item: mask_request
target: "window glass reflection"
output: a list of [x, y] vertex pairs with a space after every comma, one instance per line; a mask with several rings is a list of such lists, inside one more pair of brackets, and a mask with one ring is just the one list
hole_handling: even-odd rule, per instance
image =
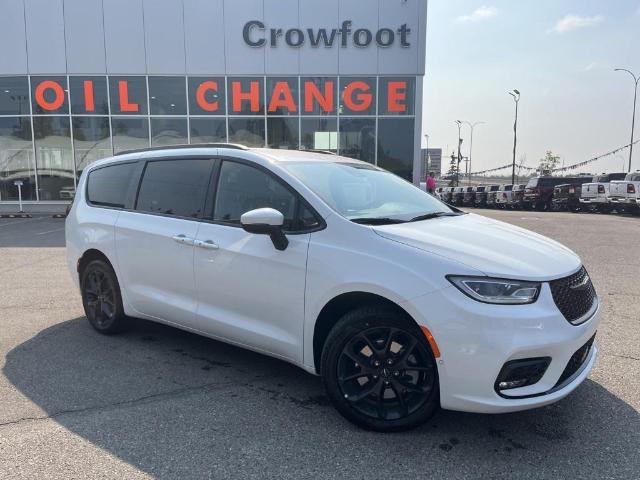
[[227, 141], [226, 128], [226, 120], [223, 118], [190, 118], [190, 143], [195, 144], [225, 142]]
[[45, 77], [36, 77], [32, 76], [31, 79], [33, 114], [46, 115], [69, 114], [68, 93], [67, 80], [65, 76]]
[[265, 147], [265, 127], [264, 118], [235, 118], [231, 117], [229, 120], [229, 143], [238, 143], [246, 146], [255, 147]]
[[151, 118], [151, 146], [166, 146], [187, 144], [187, 122], [186, 118]]
[[118, 153], [124, 151], [149, 147], [149, 126], [147, 118], [122, 118], [114, 117], [112, 121], [113, 145], [114, 153]]
[[2, 117], [0, 121], [0, 201], [7, 200], [18, 200], [18, 189], [13, 182], [20, 179], [23, 183], [21, 190], [23, 200], [36, 200], [35, 165], [32, 143], [31, 124], [29, 117]]
[[378, 166], [388, 170], [410, 181], [412, 180], [413, 170], [414, 118], [395, 118], [393, 119], [379, 119], [378, 124]]
[[336, 151], [338, 135], [337, 130], [337, 120], [334, 116], [333, 118], [301, 118], [301, 149], [306, 150], [312, 149]]
[[39, 200], [68, 200], [73, 197], [74, 185], [74, 172], [69, 117], [50, 116], [48, 117], [34, 117], [33, 121], [34, 129], [36, 160], [39, 196]]
[[188, 81], [189, 87], [189, 113], [192, 115], [224, 115], [226, 111], [225, 81], [224, 77], [190, 77]]
[[298, 139], [298, 134], [299, 130], [298, 125], [298, 117], [286, 118], [288, 117], [269, 117], [267, 121], [267, 144], [269, 148], [292, 149], [297, 149], [299, 144]]
[[340, 117], [339, 153], [341, 155], [361, 160], [371, 163], [375, 163], [375, 119], [368, 119]]
[[69, 80], [71, 107], [72, 114], [108, 115], [109, 111], [106, 77], [77, 77], [71, 76]]
[[151, 115], [186, 115], [186, 85], [184, 77], [154, 77], [150, 76], [148, 79], [149, 91], [150, 111]]
[[79, 177], [85, 167], [97, 160], [111, 156], [112, 152], [110, 136], [109, 120], [108, 117], [72, 117], [73, 137], [75, 160], [77, 175]]
[[0, 77], [0, 115], [15, 115], [17, 116], [30, 114], [28, 81], [27, 77]]
[[109, 88], [111, 104], [111, 113], [119, 115], [147, 115], [147, 91], [146, 78], [142, 76], [128, 76], [126, 77], [109, 77]]

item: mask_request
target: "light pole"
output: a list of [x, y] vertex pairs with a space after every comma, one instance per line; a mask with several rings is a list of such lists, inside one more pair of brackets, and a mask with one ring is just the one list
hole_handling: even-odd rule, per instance
[[458, 150], [457, 159], [456, 180], [456, 186], [459, 186], [459, 172], [461, 160], [461, 145], [462, 141], [461, 134], [461, 127], [463, 122], [459, 120], [456, 120], [455, 123], [457, 124], [458, 128]]
[[516, 88], [511, 91], [507, 92], [513, 97], [515, 104], [515, 109], [514, 132], [513, 154], [512, 167], [512, 185], [515, 181], [515, 165], [516, 155], [517, 133], [517, 126], [518, 108], [518, 104], [520, 97], [520, 93]]
[[425, 166], [425, 180], [428, 175], [430, 169], [429, 152], [429, 134], [424, 134], [424, 136], [426, 141], [426, 145]]
[[634, 83], [634, 91], [633, 112], [632, 116], [631, 137], [630, 146], [629, 159], [628, 172], [631, 172], [632, 155], [633, 151], [634, 128], [635, 118], [636, 102], [637, 96], [638, 84], [640, 80], [640, 77], [636, 77], [636, 75], [627, 69], [617, 68], [613, 71], [621, 71], [629, 73], [633, 77]]
[[[473, 133], [474, 127], [477, 125], [483, 124], [487, 123], [483, 121], [478, 121], [473, 123], [467, 122], [469, 121], [464, 121], [464, 123], [468, 125], [470, 128], [470, 144], [468, 160], [467, 165], [468, 169], [467, 173], [470, 174], [471, 172], [472, 148], [473, 142]], [[468, 186], [470, 183], [470, 175], [468, 175]]]

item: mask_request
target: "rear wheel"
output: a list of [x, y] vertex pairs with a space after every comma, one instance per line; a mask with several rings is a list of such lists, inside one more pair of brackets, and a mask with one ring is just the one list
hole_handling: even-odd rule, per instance
[[125, 326], [126, 318], [124, 313], [119, 285], [115, 273], [110, 265], [102, 260], [93, 260], [83, 269], [81, 277], [81, 291], [84, 310], [87, 318], [92, 326], [99, 332], [105, 334], [112, 334], [120, 332]]
[[336, 408], [346, 419], [366, 429], [381, 431], [398, 431], [413, 428], [428, 420], [439, 406], [439, 394], [437, 368], [433, 354], [421, 330], [413, 321], [391, 309], [380, 307], [364, 307], [346, 314], [336, 325], [330, 333], [322, 353], [321, 369], [325, 386], [329, 397]]

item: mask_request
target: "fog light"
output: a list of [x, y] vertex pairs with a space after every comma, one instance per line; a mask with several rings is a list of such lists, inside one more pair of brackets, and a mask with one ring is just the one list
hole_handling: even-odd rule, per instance
[[523, 387], [537, 383], [542, 377], [546, 371], [551, 361], [551, 357], [537, 357], [524, 359], [512, 360], [504, 364], [495, 382], [495, 389], [498, 393], [503, 390]]

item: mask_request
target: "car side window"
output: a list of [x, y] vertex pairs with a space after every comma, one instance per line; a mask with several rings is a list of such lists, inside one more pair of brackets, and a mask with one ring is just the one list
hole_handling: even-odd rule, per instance
[[199, 218], [202, 214], [207, 188], [209, 184], [213, 160], [205, 159], [175, 159], [173, 160], [165, 160], [149, 161], [145, 167], [139, 191], [135, 210], [144, 212], [182, 217]]
[[296, 194], [287, 188], [273, 176], [259, 169], [242, 163], [230, 161], [223, 161], [220, 171], [214, 207], [213, 221], [240, 225], [240, 219], [241, 215], [251, 210], [261, 208], [272, 208], [282, 213], [284, 217], [283, 230], [289, 232], [312, 229], [319, 226], [320, 222], [312, 211], [299, 201]]
[[134, 172], [136, 165], [135, 163], [121, 163], [100, 168], [90, 171], [87, 183], [87, 200], [93, 205], [117, 208], [125, 208], [126, 200], [131, 178]]

